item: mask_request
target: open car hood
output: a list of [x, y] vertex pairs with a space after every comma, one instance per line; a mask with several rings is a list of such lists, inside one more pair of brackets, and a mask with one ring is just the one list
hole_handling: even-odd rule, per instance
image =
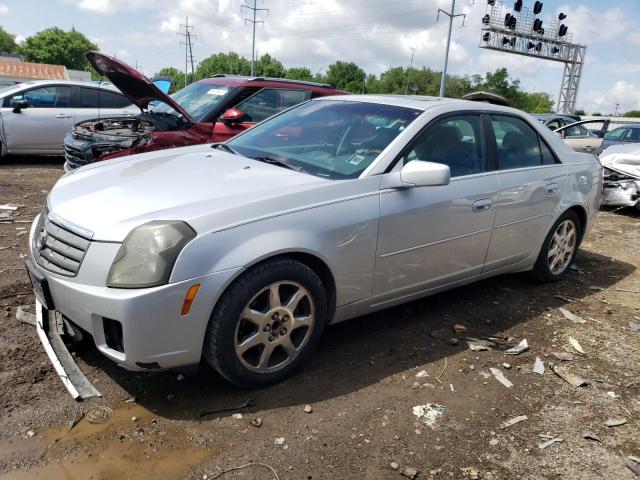
[[600, 155], [600, 162], [604, 167], [635, 178], [640, 179], [640, 144], [631, 144], [629, 145], [615, 145], [608, 148]]
[[187, 120], [193, 122], [192, 117], [174, 100], [166, 94], [161, 91], [152, 81], [139, 72], [120, 60], [98, 52], [91, 51], [86, 54], [86, 58], [98, 73], [106, 77], [128, 98], [136, 105], [142, 109], [147, 109], [150, 102], [157, 100], [169, 105]]

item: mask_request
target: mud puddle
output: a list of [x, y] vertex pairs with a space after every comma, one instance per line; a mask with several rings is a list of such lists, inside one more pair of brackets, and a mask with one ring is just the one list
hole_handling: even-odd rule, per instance
[[[168, 421], [157, 417], [139, 405], [128, 405], [114, 410], [112, 415], [103, 423], [90, 423], [85, 416], [70, 430], [68, 425], [42, 431], [32, 438], [19, 439], [0, 447], [0, 455], [32, 454], [40, 451], [44, 465], [23, 470], [16, 470], [0, 476], [0, 480], [21, 479], [74, 480], [86, 479], [101, 480], [114, 478], [132, 480], [154, 478], [183, 478], [208, 456], [212, 453], [211, 449], [194, 446], [186, 437], [185, 431]], [[86, 413], [93, 407], [85, 407]]]

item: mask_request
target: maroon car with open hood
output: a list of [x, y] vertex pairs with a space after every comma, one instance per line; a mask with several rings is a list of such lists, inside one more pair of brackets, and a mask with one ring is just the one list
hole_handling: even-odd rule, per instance
[[328, 85], [294, 80], [220, 75], [197, 81], [170, 96], [165, 94], [149, 79], [122, 61], [99, 52], [88, 52], [87, 58], [96, 71], [107, 78], [112, 83], [142, 111], [139, 115], [124, 117], [101, 118], [80, 122], [65, 138], [64, 143], [66, 171], [97, 161], [161, 149], [225, 141], [248, 128], [283, 110], [310, 99], [322, 96], [344, 94]]

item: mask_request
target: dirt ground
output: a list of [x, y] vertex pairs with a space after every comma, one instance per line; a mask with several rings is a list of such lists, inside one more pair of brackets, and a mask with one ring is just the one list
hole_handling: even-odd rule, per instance
[[[29, 223], [42, 207], [45, 195], [62, 172], [60, 159], [13, 159], [0, 164], [0, 203], [19, 204], [14, 223], [0, 225], [0, 479], [274, 479], [391, 479], [414, 478], [549, 479], [632, 479], [640, 475], [640, 465], [627, 457], [640, 457], [640, 252], [640, 215], [635, 211], [600, 212], [596, 227], [585, 241], [567, 280], [557, 285], [537, 285], [521, 275], [502, 276], [328, 328], [316, 356], [304, 370], [282, 384], [260, 390], [240, 390], [229, 385], [206, 366], [187, 378], [174, 372], [139, 374], [124, 372], [89, 346], [74, 354], [81, 368], [104, 396], [80, 403], [74, 402], [53, 371], [33, 327], [15, 320], [16, 307], [34, 302], [23, 268]], [[414, 405], [440, 404], [430, 426], [412, 414]], [[588, 381], [588, 385], [574, 388], [550, 369], [558, 366]], [[464, 338], [494, 338], [495, 346], [488, 351], [470, 351]], [[108, 406], [114, 414], [104, 423], [94, 424], [86, 419], [97, 413], [96, 406]], [[526, 337], [530, 350], [515, 356], [505, 355], [503, 351]], [[493, 377], [490, 368], [498, 369], [514, 386], [507, 388]], [[203, 411], [243, 406], [249, 399], [251, 404], [238, 410], [203, 415]], [[562, 316], [560, 306], [585, 321], [578, 324]], [[537, 356], [544, 362], [544, 374], [530, 372]], [[502, 423], [523, 414], [527, 419], [503, 429]], [[568, 339], [575, 339], [586, 353], [580, 356]], [[571, 361], [560, 361], [553, 353], [571, 353]], [[454, 324], [464, 325], [468, 332], [454, 333]], [[624, 424], [607, 427], [609, 419]], [[541, 448], [550, 439], [562, 440]]]

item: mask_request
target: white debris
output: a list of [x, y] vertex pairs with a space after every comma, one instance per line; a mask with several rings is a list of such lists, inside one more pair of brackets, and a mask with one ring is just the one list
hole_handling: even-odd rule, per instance
[[232, 418], [236, 419], [237, 420], [241, 420], [243, 417], [244, 416], [240, 413], [234, 413], [233, 415], [232, 413]]
[[586, 323], [586, 320], [570, 311], [563, 308], [559, 308], [559, 310], [565, 318], [571, 321], [576, 324], [582, 324]]
[[430, 376], [426, 370], [421, 370], [414, 376], [417, 378], [425, 378]]
[[185, 378], [183, 374], [179, 373], [177, 376], [177, 381], [180, 381], [184, 379]]
[[303, 411], [306, 413], [312, 413], [313, 411], [313, 409], [311, 405], [308, 404], [304, 406]]
[[627, 423], [629, 421], [625, 418], [610, 418], [605, 422], [606, 426], [610, 427], [614, 427], [623, 425]]
[[515, 346], [505, 351], [504, 350], [504, 354], [511, 355], [517, 355], [526, 351], [529, 349], [528, 343], [526, 338], [525, 338]]
[[619, 398], [620, 396], [621, 395], [617, 394], [613, 391], [609, 391], [605, 393], [607, 394], [606, 395], [612, 398]]
[[563, 442], [563, 439], [558, 437], [559, 438], [554, 438], [543, 443], [538, 445], [539, 449], [544, 449], [554, 444], [555, 443]]
[[582, 355], [585, 355], [586, 353], [576, 339], [570, 336], [569, 336], [568, 340], [569, 342], [578, 353]]
[[412, 410], [413, 415], [417, 417], [421, 422], [430, 427], [434, 429], [436, 421], [438, 417], [446, 412], [446, 407], [442, 405], [429, 403], [427, 404], [414, 406]]
[[545, 370], [544, 364], [540, 357], [536, 357], [533, 368], [533, 372], [539, 374], [544, 374]]
[[574, 360], [575, 356], [570, 353], [566, 352], [554, 352], [553, 355], [557, 360], [562, 361], [570, 361]]
[[284, 444], [285, 440], [285, 438], [283, 437], [277, 437], [279, 438], [275, 438], [274, 443], [275, 445], [279, 445], [280, 446]]
[[490, 370], [494, 377], [507, 388], [510, 388], [514, 385], [503, 375], [502, 371], [499, 370], [495, 368], [490, 368]]
[[522, 415], [510, 419], [502, 423], [501, 422], [500, 428], [503, 429], [507, 428], [523, 421], [528, 420], [528, 418], [526, 415]]
[[555, 373], [564, 380], [570, 384], [575, 387], [579, 387], [588, 384], [588, 382], [582, 378], [572, 373], [568, 372], [565, 368], [555, 365], [551, 367], [554, 372]]
[[508, 370], [510, 370], [512, 367], [512, 365], [508, 363], [504, 363], [503, 362], [502, 367]]
[[465, 339], [471, 351], [483, 351], [490, 350], [496, 344], [489, 340], [485, 340], [469, 337]]

